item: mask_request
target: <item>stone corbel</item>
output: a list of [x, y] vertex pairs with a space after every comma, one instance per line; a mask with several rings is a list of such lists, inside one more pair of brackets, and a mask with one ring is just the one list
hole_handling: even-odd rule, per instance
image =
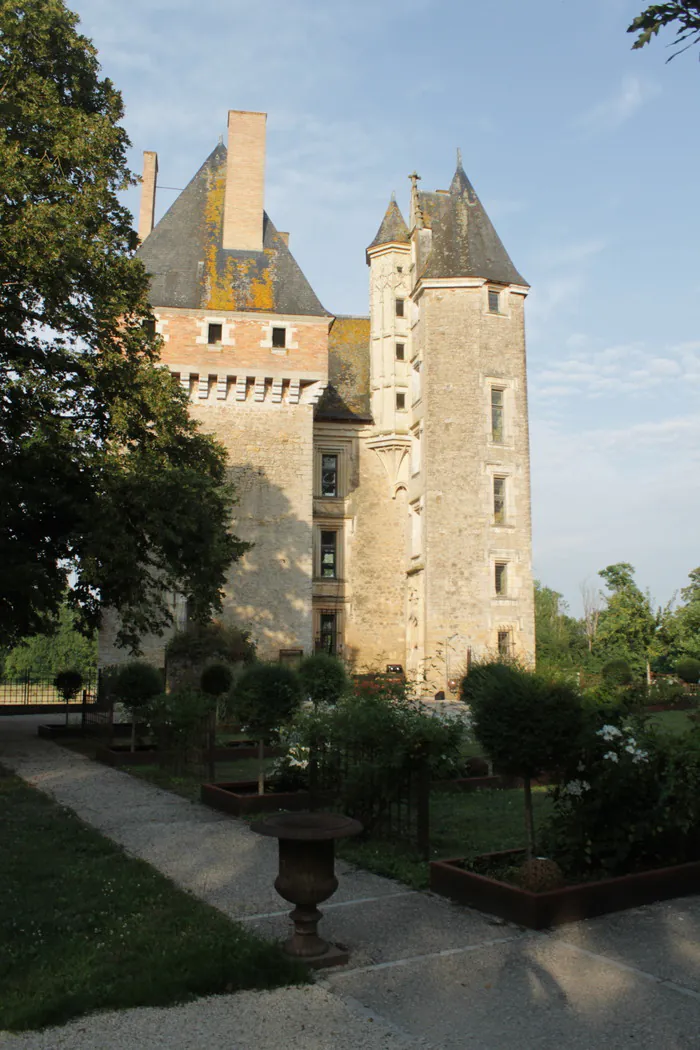
[[408, 480], [411, 443], [409, 438], [395, 435], [375, 438], [368, 441], [367, 445], [378, 454], [389, 480], [392, 499], [396, 498], [399, 489], [405, 490]]

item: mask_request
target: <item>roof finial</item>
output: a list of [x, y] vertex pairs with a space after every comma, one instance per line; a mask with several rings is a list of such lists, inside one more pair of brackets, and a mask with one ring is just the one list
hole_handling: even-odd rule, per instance
[[391, 196], [391, 202], [395, 204], [396, 202], [396, 192], [397, 191], [393, 190]]
[[462, 169], [463, 165], [461, 148], [457, 147], [457, 169]]
[[218, 142], [219, 144], [223, 144], [224, 139], [223, 134], [220, 134], [219, 137]]
[[421, 178], [414, 169], [415, 171], [408, 176], [412, 183], [412, 190], [417, 191], [417, 182], [421, 180]]

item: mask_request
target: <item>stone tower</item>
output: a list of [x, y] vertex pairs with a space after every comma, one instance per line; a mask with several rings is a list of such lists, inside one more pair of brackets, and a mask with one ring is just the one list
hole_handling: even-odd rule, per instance
[[[393, 196], [368, 251], [370, 316], [331, 315], [324, 309], [291, 253], [288, 235], [277, 231], [264, 209], [265, 114], [229, 111], [227, 144], [218, 144], [160, 221], [153, 226], [158, 162], [156, 152], [145, 152], [138, 253], [151, 276], [151, 302], [162, 344], [162, 360], [188, 393], [193, 416], [226, 447], [238, 502], [233, 509], [234, 532], [255, 545], [232, 567], [225, 587], [224, 619], [251, 630], [261, 658], [284, 661], [318, 649], [338, 654], [354, 671], [383, 670], [390, 664], [402, 664], [427, 694], [448, 693], [468, 659], [499, 651], [532, 660], [534, 652], [529, 465], [523, 308], [528, 286], [516, 270], [459, 163], [449, 191], [421, 192], [413, 175], [408, 224]], [[129, 658], [114, 647], [115, 618], [107, 613], [99, 639], [101, 666]], [[166, 637], [143, 639], [145, 657], [162, 665]], [[187, 619], [182, 597], [173, 596], [180, 626]]]
[[412, 452], [407, 497], [409, 546], [406, 576], [406, 667], [442, 689], [462, 670], [470, 652], [475, 657], [498, 652], [534, 660], [534, 606], [531, 561], [530, 483], [524, 323], [524, 302], [529, 287], [516, 270], [465, 173], [459, 160], [449, 191], [423, 193], [412, 176], [410, 223], [411, 258], [410, 325], [410, 429]]

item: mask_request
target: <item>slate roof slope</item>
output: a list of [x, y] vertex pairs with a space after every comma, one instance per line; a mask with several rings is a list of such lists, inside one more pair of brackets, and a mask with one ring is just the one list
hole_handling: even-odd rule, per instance
[[408, 228], [394, 196], [392, 193], [392, 197], [376, 236], [368, 247], [368, 249], [384, 244], [394, 242], [410, 244], [410, 240]]
[[527, 282], [516, 269], [463, 169], [459, 163], [448, 194], [432, 195], [421, 194], [421, 197], [438, 197], [431, 219], [433, 233], [431, 250], [421, 277], [426, 278], [466, 277], [473, 276], [500, 283], [527, 286]]
[[331, 327], [329, 335], [329, 383], [315, 410], [316, 420], [339, 421], [372, 422], [370, 403], [369, 375], [370, 371], [370, 322], [369, 317], [337, 316]]
[[174, 307], [228, 311], [244, 311], [311, 316], [330, 316], [321, 304], [294, 258], [267, 215], [263, 212], [263, 252], [226, 250], [222, 248], [227, 149], [220, 142], [136, 252], [151, 276], [151, 304], [155, 307]]

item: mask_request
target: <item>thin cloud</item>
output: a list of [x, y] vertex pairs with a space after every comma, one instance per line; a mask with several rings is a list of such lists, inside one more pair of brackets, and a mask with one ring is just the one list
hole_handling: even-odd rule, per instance
[[531, 371], [531, 388], [534, 397], [545, 400], [554, 396], [599, 397], [608, 394], [615, 396], [678, 388], [687, 388], [700, 383], [700, 342], [686, 342], [661, 349], [657, 347], [649, 348], [639, 344], [622, 344], [598, 350], [589, 349], [579, 337], [571, 349], [574, 353], [557, 360], [550, 360], [545, 367], [532, 366]]
[[642, 106], [659, 93], [660, 89], [655, 82], [645, 80], [636, 75], [628, 75], [623, 80], [619, 88], [609, 96], [579, 116], [575, 122], [575, 126], [582, 130], [594, 133], [614, 131], [636, 114]]

